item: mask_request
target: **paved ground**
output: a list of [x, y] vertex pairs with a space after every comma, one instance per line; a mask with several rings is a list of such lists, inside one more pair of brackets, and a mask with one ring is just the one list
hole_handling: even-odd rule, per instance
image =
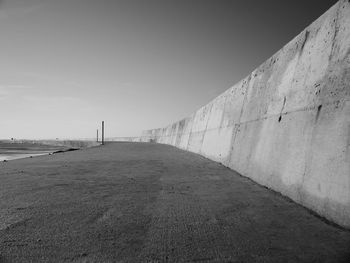
[[0, 164], [0, 262], [350, 262], [350, 232], [326, 223], [300, 206], [216, 163], [194, 154], [163, 145], [135, 143], [111, 143], [102, 147], [14, 161]]

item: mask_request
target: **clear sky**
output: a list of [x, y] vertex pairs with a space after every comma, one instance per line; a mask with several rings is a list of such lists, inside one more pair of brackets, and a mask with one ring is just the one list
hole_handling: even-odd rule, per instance
[[101, 120], [106, 121], [106, 136], [137, 136], [145, 129], [161, 127], [187, 116], [243, 78], [282, 47], [333, 5], [337, 1], [301, 0], [249, 0], [83, 0], [0, 0], [0, 138], [81, 138], [94, 137]]

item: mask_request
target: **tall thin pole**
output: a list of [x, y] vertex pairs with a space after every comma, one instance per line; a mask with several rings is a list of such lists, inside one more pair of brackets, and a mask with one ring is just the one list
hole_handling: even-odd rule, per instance
[[104, 121], [102, 121], [102, 145], [104, 145]]
[[96, 142], [100, 141], [99, 140], [99, 130], [97, 128], [97, 133]]

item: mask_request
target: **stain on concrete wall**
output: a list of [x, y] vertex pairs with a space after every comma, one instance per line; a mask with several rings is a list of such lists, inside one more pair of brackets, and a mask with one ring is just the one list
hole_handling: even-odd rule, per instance
[[213, 160], [218, 161], [261, 184], [280, 192], [325, 217], [343, 226], [350, 228], [350, 15], [350, 3], [346, 0], [341, 0], [268, 60], [244, 79], [190, 116], [165, 128], [144, 131], [140, 141], [152, 141], [168, 144], [203, 155]]

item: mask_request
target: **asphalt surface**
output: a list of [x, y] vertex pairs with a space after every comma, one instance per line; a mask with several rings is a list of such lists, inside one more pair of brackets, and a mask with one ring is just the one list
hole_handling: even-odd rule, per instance
[[83, 150], [0, 163], [0, 262], [350, 262], [350, 232], [326, 222], [290, 200], [247, 179], [221, 165], [194, 154], [164, 145], [140, 143], [111, 143], [104, 146]]

